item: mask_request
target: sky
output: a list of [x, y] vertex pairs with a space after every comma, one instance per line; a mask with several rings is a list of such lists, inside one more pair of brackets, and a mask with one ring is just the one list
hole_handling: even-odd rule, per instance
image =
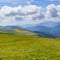
[[30, 25], [34, 25], [48, 21], [52, 21], [57, 22], [59, 21], [60, 23], [60, 0], [0, 0], [0, 26], [7, 26], [8, 25], [13, 26], [11, 25], [18, 26], [23, 26]]
[[5, 6], [3, 5], [7, 5], [13, 7], [21, 5], [24, 6], [30, 4], [36, 5], [39, 6], [45, 7], [50, 4], [60, 5], [58, 4], [60, 4], [60, 0], [0, 0], [0, 7]]

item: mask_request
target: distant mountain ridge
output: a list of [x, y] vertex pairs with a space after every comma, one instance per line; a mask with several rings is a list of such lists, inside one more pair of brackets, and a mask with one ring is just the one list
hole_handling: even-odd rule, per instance
[[27, 29], [34, 32], [35, 33], [36, 33], [41, 36], [46, 37], [50, 37], [55, 38], [60, 37], [60, 22], [54, 22], [48, 21], [50, 22], [45, 22], [40, 24], [34, 25], [36, 26], [30, 26], [25, 28]]
[[56, 38], [60, 37], [60, 22], [53, 22], [49, 21], [47, 22], [46, 22], [34, 25], [28, 25], [25, 27], [24, 28], [19, 26], [0, 26], [0, 33], [8, 33], [15, 34], [19, 34], [32, 35], [36, 35], [49, 38]]

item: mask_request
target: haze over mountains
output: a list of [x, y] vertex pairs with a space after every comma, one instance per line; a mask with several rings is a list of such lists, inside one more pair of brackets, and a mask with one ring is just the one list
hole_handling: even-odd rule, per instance
[[39, 35], [45, 37], [53, 37], [51, 38], [56, 37], [60, 37], [60, 22], [54, 22], [48, 21], [50, 22], [46, 22], [39, 24], [38, 24], [34, 26], [32, 26], [26, 27], [26, 29], [38, 34]]
[[19, 34], [32, 35], [36, 35], [49, 38], [55, 38], [60, 37], [60, 22], [53, 22], [50, 21], [46, 22], [34, 25], [29, 25], [24, 27], [16, 26], [0, 26], [0, 33], [8, 33], [15, 34]]

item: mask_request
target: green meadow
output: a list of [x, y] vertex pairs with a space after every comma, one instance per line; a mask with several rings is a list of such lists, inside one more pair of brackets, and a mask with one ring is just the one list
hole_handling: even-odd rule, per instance
[[0, 60], [60, 60], [60, 39], [58, 38], [54, 39], [50, 38], [46, 38], [35, 36], [24, 35], [16, 34], [0, 34]]

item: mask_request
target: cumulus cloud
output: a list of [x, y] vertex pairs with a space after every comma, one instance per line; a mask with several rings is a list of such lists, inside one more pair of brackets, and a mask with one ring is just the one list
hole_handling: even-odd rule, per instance
[[[1, 22], [0, 23], [4, 23], [4, 25], [18, 25], [30, 24], [34, 24], [33, 18], [35, 17], [37, 21], [38, 20], [41, 20], [42, 19], [41, 16], [42, 18], [41, 7], [40, 7], [33, 5], [29, 5], [22, 7], [23, 6], [13, 7], [14, 8], [7, 6], [5, 6], [0, 9], [0, 20]], [[38, 16], [40, 16], [40, 18], [38, 19]], [[13, 23], [14, 22], [16, 23]], [[35, 21], [35, 23], [36, 23], [36, 22]], [[8, 24], [6, 24], [6, 23], [7, 23]], [[12, 24], [10, 24], [10, 23], [11, 23]]]
[[60, 5], [57, 5], [51, 4], [49, 5], [48, 5], [46, 9], [48, 10], [46, 11], [45, 15], [46, 13], [45, 18], [47, 18], [49, 20], [50, 19], [55, 20], [53, 21], [60, 20]]
[[47, 6], [46, 17], [51, 17], [49, 18], [53, 17], [57, 17], [58, 16], [56, 6], [53, 4]]
[[23, 6], [25, 7], [20, 6], [13, 8], [11, 8], [11, 11], [10, 9], [9, 7], [4, 8], [4, 9], [2, 10], [7, 9], [10, 10], [10, 11], [10, 12], [5, 15], [9, 16], [13, 16], [18, 15], [23, 16], [28, 15], [32, 15], [36, 13], [40, 12], [41, 7], [38, 7], [34, 5], [30, 5], [26, 6]]
[[27, 24], [27, 25], [30, 24], [36, 24], [41, 23], [47, 21], [51, 20], [49, 21], [55, 21], [59, 20], [60, 22], [59, 18], [60, 20], [60, 5], [57, 5], [51, 4], [46, 7], [46, 11], [41, 11], [45, 9], [44, 8], [34, 5], [29, 5], [23, 6], [13, 7], [5, 6], [0, 9], [0, 25], [4, 26], [9, 25], [16, 25], [23, 26]]

